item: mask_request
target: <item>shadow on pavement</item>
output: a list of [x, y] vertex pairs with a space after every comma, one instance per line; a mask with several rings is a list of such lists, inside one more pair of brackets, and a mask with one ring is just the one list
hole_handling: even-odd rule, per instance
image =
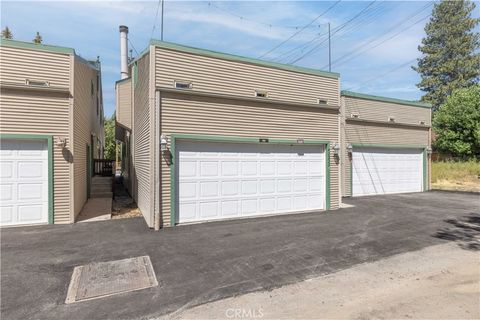
[[447, 223], [451, 225], [441, 229], [434, 235], [434, 237], [446, 240], [453, 241], [457, 242], [460, 247], [467, 250], [480, 251], [480, 214], [476, 213], [472, 213], [468, 215], [454, 219], [443, 220]]

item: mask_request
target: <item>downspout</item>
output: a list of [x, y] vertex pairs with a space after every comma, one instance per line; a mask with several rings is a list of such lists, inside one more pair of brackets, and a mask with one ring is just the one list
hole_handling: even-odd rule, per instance
[[160, 113], [161, 115], [160, 91], [156, 90], [155, 93], [155, 149], [155, 165], [156, 169], [154, 173], [155, 177], [155, 198], [154, 221], [154, 229], [158, 231], [160, 228], [160, 224], [161, 196], [161, 167], [162, 163], [161, 159], [160, 142], [160, 130], [161, 124]]

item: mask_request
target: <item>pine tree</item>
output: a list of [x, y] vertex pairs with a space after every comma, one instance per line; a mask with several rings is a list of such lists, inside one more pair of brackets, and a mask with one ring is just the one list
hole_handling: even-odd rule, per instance
[[40, 35], [38, 31], [37, 32], [35, 37], [32, 41], [36, 44], [41, 44], [43, 40], [41, 35]]
[[434, 5], [432, 16], [425, 28], [426, 35], [418, 49], [424, 55], [418, 59], [418, 66], [412, 68], [421, 75], [421, 81], [416, 85], [426, 93], [421, 100], [432, 103], [434, 111], [445, 102], [447, 97], [455, 90], [468, 87], [478, 82], [480, 78], [480, 55], [477, 50], [480, 45], [480, 33], [474, 31], [475, 26], [480, 22], [480, 18], [472, 18], [471, 14], [477, 5], [467, 0], [449, 1], [444, 0]]
[[8, 39], [13, 39], [13, 34], [12, 32], [8, 27], [7, 25], [2, 31], [1, 36], [3, 37], [1, 38]]

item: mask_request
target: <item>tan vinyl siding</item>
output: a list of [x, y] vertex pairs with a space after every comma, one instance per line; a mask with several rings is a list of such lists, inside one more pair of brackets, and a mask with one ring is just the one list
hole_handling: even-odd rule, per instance
[[[321, 110], [317, 108], [304, 107], [276, 106], [259, 102], [240, 102], [236, 100], [204, 97], [196, 97], [170, 93], [162, 93], [162, 103], [161, 132], [168, 135], [176, 133], [206, 135], [217, 135], [237, 137], [267, 137], [273, 139], [295, 139], [302, 138], [308, 140], [317, 140], [338, 142], [338, 116], [336, 110]], [[162, 199], [161, 203], [162, 221], [163, 226], [170, 226], [170, 168], [162, 159], [161, 178], [161, 191]], [[339, 187], [338, 166], [331, 152], [331, 209], [339, 207]]]
[[339, 80], [316, 75], [306, 74], [245, 63], [231, 61], [161, 48], [156, 48], [156, 86], [161, 87], [173, 88], [175, 81], [185, 81], [192, 82], [195, 91], [250, 97], [254, 97], [256, 90], [263, 90], [268, 92], [268, 98], [277, 100], [316, 104], [318, 98], [327, 99], [330, 105], [339, 105]]
[[[53, 135], [53, 138], [68, 138], [69, 134], [69, 98], [64, 95], [41, 93], [34, 93], [26, 91], [3, 89], [0, 95], [0, 132], [5, 133], [42, 134], [49, 135]], [[54, 144], [54, 218], [54, 223], [68, 223], [72, 222], [70, 218], [70, 181], [69, 176], [70, 174], [69, 163], [73, 159], [68, 151], [71, 146], [70, 141], [68, 141], [66, 152]]]
[[26, 79], [41, 81], [49, 81], [51, 87], [69, 88], [70, 66], [70, 55], [66, 54], [54, 53], [29, 49], [3, 46], [0, 46], [0, 51], [1, 77], [1, 81], [4, 82], [19, 84], [25, 84]]
[[124, 127], [128, 129], [132, 129], [132, 98], [131, 77], [130, 79], [121, 81], [122, 82], [117, 83], [116, 102], [117, 100], [116, 117], [117, 123]]
[[429, 126], [431, 123], [431, 118], [430, 116], [431, 110], [427, 108], [417, 107], [393, 103], [349, 97], [343, 97], [345, 105], [345, 115], [348, 119], [352, 113], [358, 114], [360, 119], [386, 122], [390, 116], [394, 117], [396, 123], [419, 125], [419, 121], [425, 121], [425, 125]]
[[134, 193], [139, 209], [145, 217], [149, 226], [153, 227], [153, 222], [151, 219], [151, 213], [153, 209], [151, 206], [151, 179], [153, 179], [153, 164], [151, 160], [152, 153], [151, 144], [152, 135], [149, 94], [150, 84], [149, 77], [149, 54], [147, 54], [138, 61], [138, 76], [133, 84], [134, 88], [134, 126], [135, 130], [133, 138], [134, 140], [134, 178], [136, 182], [134, 188]]
[[[95, 100], [96, 88], [95, 84], [97, 72], [89, 66], [82, 62], [75, 60], [74, 73], [74, 91], [73, 114], [73, 130], [74, 182], [74, 203], [73, 208], [75, 217], [79, 214], [87, 200], [87, 145], [91, 145], [91, 133], [96, 131], [93, 124], [98, 118], [96, 114], [96, 102]], [[92, 80], [93, 82], [94, 93], [92, 96]]]
[[[415, 146], [425, 146], [429, 145], [429, 128], [420, 128], [404, 127], [386, 124], [382, 125], [365, 123], [353, 122], [347, 120], [345, 130], [345, 147], [349, 144], [373, 144], [397, 146], [404, 146], [408, 145]], [[343, 173], [345, 190], [345, 195], [351, 195], [351, 174], [350, 170], [351, 162], [347, 154], [345, 152], [345, 164]]]

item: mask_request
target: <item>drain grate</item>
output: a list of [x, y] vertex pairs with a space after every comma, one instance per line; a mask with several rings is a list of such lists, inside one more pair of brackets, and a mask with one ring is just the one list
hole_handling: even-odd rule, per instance
[[158, 284], [149, 256], [138, 257], [106, 262], [94, 263], [75, 267], [71, 279], [65, 303], [71, 303], [99, 298], [116, 294], [138, 290], [157, 286]]

